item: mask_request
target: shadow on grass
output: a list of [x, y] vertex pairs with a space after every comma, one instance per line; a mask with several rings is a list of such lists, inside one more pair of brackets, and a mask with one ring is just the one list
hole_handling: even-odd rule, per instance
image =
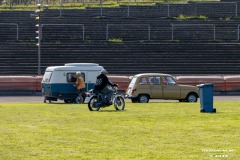
[[118, 113], [123, 112], [127, 110], [113, 110], [115, 109], [111, 110], [101, 110], [101, 109], [98, 111], [95, 112], [120, 112]]
[[133, 103], [136, 104], [190, 104], [187, 102], [150, 102], [148, 103]]
[[63, 103], [58, 102], [60, 103], [56, 102], [58, 103], [54, 102], [56, 103], [52, 102], [50, 103], [44, 103], [44, 104], [57, 105], [79, 105], [80, 106], [87, 105], [87, 103], [82, 104], [72, 103], [66, 103], [62, 102]]

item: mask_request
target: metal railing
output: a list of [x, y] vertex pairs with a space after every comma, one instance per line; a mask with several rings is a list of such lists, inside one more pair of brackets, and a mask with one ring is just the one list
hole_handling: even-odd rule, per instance
[[17, 23], [0, 23], [0, 25], [12, 25], [16, 26], [16, 40], [20, 39], [19, 38], [19, 27]]
[[213, 26], [213, 40], [217, 39], [216, 38], [216, 33], [215, 24], [171, 24], [172, 28], [172, 40], [174, 40], [174, 27], [177, 26]]
[[[11, 7], [19, 5], [27, 5], [27, 6], [31, 5], [35, 5], [40, 1], [38, 0], [0, 0], [0, 4], [9, 7], [7, 6]], [[160, 3], [163, 1], [161, 0], [112, 0], [110, 1], [102, 1], [105, 3], [138, 3]], [[100, 1], [102, 0], [62, 0], [64, 4], [65, 3], [71, 3], [88, 4], [98, 4], [102, 3]], [[41, 4], [56, 5], [60, 4], [59, 3], [59, 1], [53, 0], [41, 0]]]
[[[84, 41], [85, 39], [85, 29], [84, 24], [40, 24], [42, 25], [41, 29], [45, 26], [82, 26], [82, 35]], [[41, 30], [41, 35], [43, 33]], [[42, 35], [41, 36], [42, 38]]]
[[106, 29], [106, 40], [110, 39], [109, 38], [109, 26], [147, 26], [148, 30], [148, 40], [151, 40], [151, 28], [149, 24], [107, 24]]
[[[96, 0], [61, 0], [57, 2], [54, 0], [41, 0], [41, 2], [42, 6], [46, 5], [52, 7], [59, 7], [60, 14], [59, 12], [60, 17], [62, 16], [62, 12], [69, 2], [70, 3], [76, 3], [80, 7], [91, 4], [99, 5], [100, 9], [99, 14], [101, 16], [103, 16], [104, 7], [102, 6], [106, 5], [108, 6], [115, 3], [116, 4], [122, 4], [126, 5], [127, 9], [127, 17], [130, 17], [131, 4], [144, 3], [148, 4], [149, 3], [160, 3], [157, 5], [167, 5], [167, 10], [164, 14], [166, 13], [168, 17], [178, 9], [179, 8], [177, 8], [172, 11], [170, 11], [171, 3], [162, 3], [162, 1], [158, 0], [114, 0], [110, 1]], [[238, 17], [238, 7], [237, 2], [197, 2], [191, 7], [196, 7], [191, 9], [195, 10], [196, 11], [188, 13], [193, 16], [197, 16], [197, 13], [199, 9], [199, 5], [204, 4], [207, 6], [210, 4], [222, 5], [227, 4], [232, 4], [234, 8], [228, 8], [235, 12], [234, 13], [234, 17]], [[38, 3], [39, 0], [0, 0], [0, 3], [2, 2], [2, 5], [0, 4], [0, 7], [8, 7], [8, 5], [11, 9], [13, 6], [21, 5], [25, 5], [27, 9], [27, 7]], [[224, 12], [224, 10], [221, 11]]]
[[[216, 40], [216, 25], [214, 24], [171, 24], [171, 40], [176, 40], [174, 36], [175, 27], [182, 26], [212, 26], [213, 34], [213, 40]], [[107, 24], [106, 29], [106, 40], [110, 39], [109, 38], [109, 27], [112, 26], [116, 25], [123, 26], [135, 26], [133, 25], [140, 26], [147, 26], [148, 34], [148, 40], [151, 40], [151, 26], [148, 24]], [[42, 24], [41, 27], [42, 29], [45, 26], [71, 26], [69, 25], [78, 26], [82, 26], [82, 40], [85, 40], [85, 29], [84, 24]], [[11, 25], [16, 26], [16, 40], [19, 40], [19, 25], [16, 23], [0, 23], [0, 25]], [[239, 41], [240, 39], [240, 24], [239, 24], [235, 27], [237, 27], [236, 36], [236, 41]], [[41, 33], [43, 33], [42, 31]], [[182, 34], [184, 34], [183, 32]], [[167, 38], [166, 40], [168, 40]], [[220, 38], [219, 40], [221, 40]], [[42, 38], [42, 35], [41, 36]]]
[[207, 4], [205, 5], [212, 4], [234, 4], [235, 9], [234, 7], [235, 13], [235, 17], [238, 17], [238, 9], [237, 2], [196, 2], [195, 5], [195, 16], [197, 16], [197, 6], [200, 4]]

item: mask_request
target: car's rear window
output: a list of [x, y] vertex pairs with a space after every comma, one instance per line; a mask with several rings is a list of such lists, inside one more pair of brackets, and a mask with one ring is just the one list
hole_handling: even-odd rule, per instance
[[137, 77], [133, 77], [130, 83], [133, 84], [135, 84], [137, 79]]
[[139, 83], [139, 84], [143, 85], [148, 84], [148, 78], [146, 77], [141, 77]]

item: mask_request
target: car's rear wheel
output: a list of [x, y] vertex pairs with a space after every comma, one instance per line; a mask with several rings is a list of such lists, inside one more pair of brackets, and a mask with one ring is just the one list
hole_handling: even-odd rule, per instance
[[198, 98], [196, 94], [192, 93], [191, 93], [187, 96], [186, 101], [187, 102], [197, 102], [197, 100]]
[[180, 99], [179, 102], [186, 102], [186, 100], [184, 99]]
[[148, 95], [142, 94], [144, 95], [139, 95], [138, 98], [138, 102], [141, 103], [148, 103], [149, 102], [149, 98]]
[[138, 101], [138, 99], [137, 98], [133, 98], [131, 99], [132, 103], [137, 103]]

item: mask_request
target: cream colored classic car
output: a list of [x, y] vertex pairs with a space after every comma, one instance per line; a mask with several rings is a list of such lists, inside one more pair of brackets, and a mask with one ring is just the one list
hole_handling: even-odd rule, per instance
[[129, 85], [126, 93], [126, 97], [131, 99], [132, 101], [133, 102], [148, 103], [150, 98], [151, 99], [163, 99], [174, 100], [178, 100], [181, 102], [197, 102], [199, 96], [198, 93], [198, 87], [194, 86], [186, 85], [181, 85], [177, 83], [174, 79], [174, 77], [168, 74], [154, 73], [145, 73], [143, 74], [138, 74], [134, 76], [133, 77]]

